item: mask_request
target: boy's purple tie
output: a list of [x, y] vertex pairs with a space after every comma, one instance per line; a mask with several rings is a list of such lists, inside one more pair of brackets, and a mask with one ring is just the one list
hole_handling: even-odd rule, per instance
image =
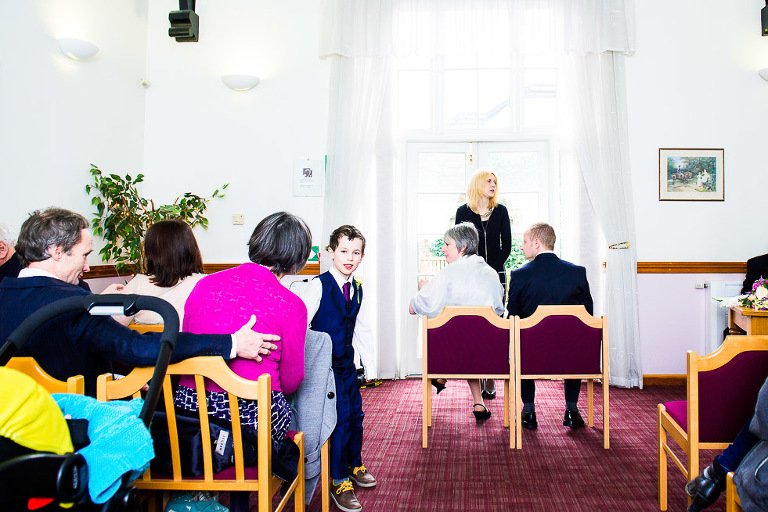
[[346, 301], [348, 304], [351, 300], [351, 296], [350, 293], [351, 283], [347, 282], [343, 284], [343, 294]]

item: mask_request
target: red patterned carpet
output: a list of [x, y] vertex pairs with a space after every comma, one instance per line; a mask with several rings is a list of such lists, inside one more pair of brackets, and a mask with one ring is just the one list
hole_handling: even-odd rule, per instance
[[[433, 420], [428, 449], [421, 449], [421, 380], [384, 381], [381, 387], [363, 390], [365, 421], [364, 462], [379, 481], [377, 488], [357, 492], [366, 512], [416, 511], [433, 512], [500, 511], [565, 512], [657, 511], [656, 403], [684, 397], [684, 387], [651, 387], [643, 390], [611, 388], [611, 450], [602, 450], [601, 418], [596, 413], [596, 428], [571, 431], [561, 425], [564, 406], [561, 382], [537, 382], [537, 414], [540, 428], [536, 431], [523, 431], [523, 450], [509, 450], [509, 431], [502, 427], [502, 400], [489, 401], [493, 417], [479, 427], [471, 414], [470, 396], [465, 381], [449, 381], [448, 388], [433, 400]], [[683, 477], [676, 468], [669, 472], [669, 512], [686, 511]], [[320, 500], [317, 492], [308, 512], [320, 512]], [[585, 389], [583, 385], [580, 406], [586, 420]], [[721, 502], [707, 510], [722, 512], [725, 504]], [[701, 460], [709, 462], [713, 453], [705, 452]], [[596, 388], [596, 407], [601, 397]]]

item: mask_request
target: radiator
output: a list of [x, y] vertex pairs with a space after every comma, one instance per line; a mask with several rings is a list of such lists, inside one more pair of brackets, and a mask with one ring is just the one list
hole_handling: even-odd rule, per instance
[[721, 307], [721, 303], [715, 298], [732, 297], [739, 296], [743, 282], [739, 281], [709, 281], [705, 283], [706, 294], [705, 299], [705, 329], [706, 337], [705, 344], [706, 352], [710, 353], [722, 344], [723, 340], [723, 332], [728, 324], [728, 308]]

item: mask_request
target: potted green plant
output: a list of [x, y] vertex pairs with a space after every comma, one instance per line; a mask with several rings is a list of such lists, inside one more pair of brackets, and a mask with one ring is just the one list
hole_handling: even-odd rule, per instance
[[155, 222], [166, 219], [182, 219], [192, 227], [198, 225], [207, 228], [208, 220], [204, 214], [209, 202], [215, 198], [223, 197], [228, 184], [218, 187], [208, 198], [187, 192], [180, 195], [171, 203], [155, 206], [154, 200], [143, 198], [136, 186], [144, 180], [143, 174], [121, 176], [113, 173], [105, 174], [95, 165], [91, 164], [90, 173], [93, 182], [85, 186], [86, 193], [92, 196], [91, 203], [97, 208], [91, 221], [94, 234], [102, 237], [105, 243], [100, 252], [104, 262], [113, 261], [118, 272], [131, 269], [142, 274], [146, 271], [144, 259], [143, 239], [147, 229]]

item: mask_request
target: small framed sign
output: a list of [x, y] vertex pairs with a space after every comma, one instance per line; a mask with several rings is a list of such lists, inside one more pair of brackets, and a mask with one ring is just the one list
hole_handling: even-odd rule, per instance
[[691, 148], [687, 149], [675, 148], [659, 148], [659, 201], [724, 201], [724, 149], [720, 148], [710, 149]]

